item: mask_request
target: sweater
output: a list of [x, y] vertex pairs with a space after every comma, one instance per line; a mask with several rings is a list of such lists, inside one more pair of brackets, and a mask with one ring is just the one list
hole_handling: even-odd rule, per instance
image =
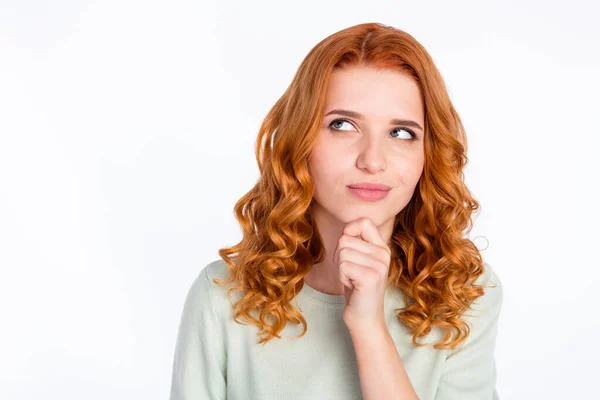
[[[299, 339], [291, 338], [302, 332], [302, 325], [288, 322], [280, 336], [258, 345], [258, 327], [249, 323], [241, 324], [234, 321], [232, 303], [227, 296], [228, 287], [215, 284], [212, 278], [225, 279], [230, 275], [227, 265], [221, 258], [205, 266], [191, 284], [184, 303], [176, 340], [172, 369], [170, 400], [317, 400], [324, 399], [357, 400], [362, 398], [358, 367], [351, 337], [343, 319], [345, 296], [326, 294], [305, 284], [292, 300], [307, 321], [307, 333]], [[478, 277], [477, 284], [496, 286], [492, 288], [484, 288], [485, 294], [475, 300], [466, 316], [460, 317], [468, 322], [470, 333], [462, 347], [445, 350], [434, 349], [433, 345], [445, 336], [441, 328], [434, 326], [428, 335], [418, 339], [418, 343], [429, 343], [424, 348], [413, 345], [411, 332], [398, 318], [393, 309], [405, 307], [401, 291], [390, 285], [386, 290], [384, 301], [386, 324], [412, 384], [420, 400], [498, 400], [494, 351], [503, 296], [503, 290], [500, 280], [490, 265], [484, 261], [485, 273]], [[232, 291], [232, 300], [238, 301], [243, 295], [241, 291]]]

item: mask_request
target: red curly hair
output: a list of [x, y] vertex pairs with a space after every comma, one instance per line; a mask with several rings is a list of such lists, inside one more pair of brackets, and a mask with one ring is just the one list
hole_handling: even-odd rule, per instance
[[[424, 47], [406, 32], [380, 23], [364, 23], [341, 30], [320, 41], [306, 56], [289, 86], [264, 119], [257, 137], [255, 148], [260, 177], [256, 185], [235, 204], [234, 213], [243, 231], [243, 238], [236, 246], [219, 249], [219, 255], [228, 265], [230, 276], [226, 281], [212, 279], [218, 285], [236, 284], [227, 291], [240, 290], [246, 294], [234, 306], [234, 320], [240, 324], [240, 318], [259, 327], [260, 344], [279, 336], [288, 321], [302, 324], [304, 329], [297, 337], [302, 337], [307, 331], [306, 319], [290, 302], [304, 285], [304, 278], [313, 264], [321, 262], [325, 256], [322, 238], [316, 225], [312, 209], [313, 183], [307, 167], [307, 160], [319, 133], [330, 74], [334, 68], [356, 65], [390, 69], [409, 74], [418, 84], [424, 99], [425, 121], [425, 155], [424, 170], [411, 200], [396, 217], [391, 242], [392, 256], [387, 283], [401, 290], [407, 307], [395, 310], [399, 320], [412, 330], [414, 346], [426, 346], [416, 339], [428, 334], [435, 324], [445, 331], [445, 338], [433, 346], [437, 349], [454, 349], [467, 339], [471, 328], [460, 318], [476, 298], [484, 294], [483, 287], [473, 285], [485, 268], [479, 250], [470, 239], [462, 236], [472, 228], [472, 213], [479, 209], [479, 204], [471, 195], [463, 180], [463, 169], [467, 162], [466, 135], [460, 119], [451, 102], [441, 75]], [[258, 319], [251, 315], [251, 310], [261, 310]], [[452, 330], [457, 336], [451, 339]]]

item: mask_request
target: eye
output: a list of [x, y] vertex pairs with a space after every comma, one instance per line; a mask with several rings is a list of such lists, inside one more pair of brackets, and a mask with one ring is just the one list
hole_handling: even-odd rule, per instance
[[[398, 138], [402, 140], [415, 140], [417, 139], [417, 135], [411, 130], [407, 128], [399, 127], [393, 129], [392, 132], [397, 131], [403, 131], [408, 132], [409, 136], [408, 138], [402, 138], [398, 136], [394, 136], [392, 137]], [[338, 127], [334, 127], [334, 124], [337, 124], [339, 126], [345, 124], [343, 123], [347, 123], [351, 126], [350, 122], [344, 119], [336, 119], [332, 121], [331, 122], [328, 127], [333, 130], [338, 131], [344, 131], [347, 129], [341, 129]]]
[[403, 131], [401, 130], [408, 132], [410, 136], [411, 137], [405, 140], [412, 140], [416, 139], [416, 135], [412, 130], [405, 128], [396, 128], [393, 130], [398, 130]]
[[330, 128], [334, 127], [332, 128], [335, 130], [343, 130], [345, 129], [340, 129], [332, 126], [335, 125], [333, 124], [339, 123], [343, 124], [345, 122], [351, 125], [349, 122], [349, 121], [342, 119], [334, 119], [329, 125]]

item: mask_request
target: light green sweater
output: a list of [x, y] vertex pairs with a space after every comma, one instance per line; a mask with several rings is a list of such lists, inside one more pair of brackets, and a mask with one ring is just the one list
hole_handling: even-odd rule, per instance
[[[219, 259], [208, 264], [193, 282], [185, 300], [175, 348], [170, 396], [170, 400], [259, 400], [277, 400], [362, 399], [361, 389], [355, 353], [350, 335], [342, 318], [345, 303], [343, 295], [330, 295], [316, 290], [306, 284], [293, 300], [307, 321], [307, 333], [300, 339], [289, 338], [301, 332], [302, 327], [288, 322], [279, 339], [275, 338], [263, 345], [257, 344], [258, 326], [237, 324], [233, 319], [233, 308], [227, 296], [227, 287], [216, 285], [211, 278], [227, 279], [229, 272], [224, 261]], [[431, 346], [445, 336], [440, 328], [434, 326], [429, 335], [418, 342], [430, 344], [425, 347], [416, 347], [411, 343], [412, 337], [408, 329], [395, 315], [394, 309], [406, 306], [398, 289], [389, 287], [385, 295], [386, 323], [411, 382], [420, 400], [499, 400], [496, 388], [496, 368], [494, 351], [503, 296], [501, 282], [489, 264], [485, 263], [486, 272], [479, 279], [477, 284], [497, 286], [485, 289], [485, 295], [477, 299], [465, 319], [470, 322], [471, 332], [461, 351], [437, 350]], [[242, 292], [234, 291], [231, 298], [236, 301], [241, 298]]]

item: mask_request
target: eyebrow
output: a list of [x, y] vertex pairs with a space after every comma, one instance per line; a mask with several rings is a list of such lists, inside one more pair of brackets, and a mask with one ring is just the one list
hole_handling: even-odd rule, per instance
[[[363, 119], [363, 115], [357, 112], [348, 110], [339, 109], [335, 109], [324, 115], [327, 116], [333, 114], [337, 114], [346, 116], [354, 118], [361, 120]], [[423, 128], [416, 122], [411, 120], [395, 119], [390, 120], [390, 124], [404, 125], [414, 127], [419, 129], [423, 132]]]

